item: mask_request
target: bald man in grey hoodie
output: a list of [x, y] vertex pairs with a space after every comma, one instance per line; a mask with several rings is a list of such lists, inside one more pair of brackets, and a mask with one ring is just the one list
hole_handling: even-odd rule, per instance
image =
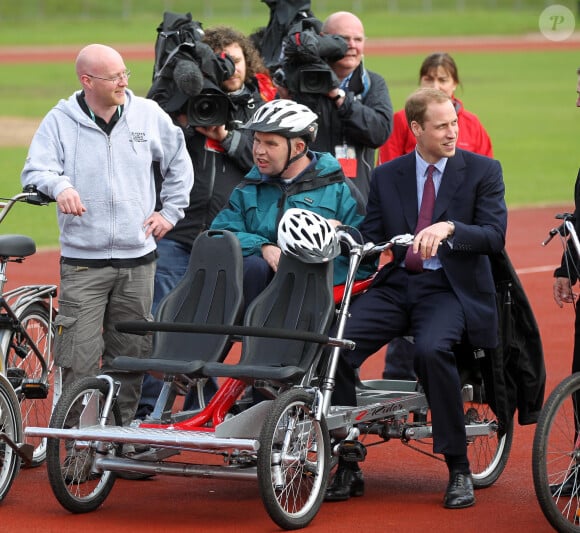
[[[147, 337], [116, 332], [114, 325], [118, 321], [150, 319], [156, 258], [156, 244], [183, 216], [193, 182], [193, 169], [182, 132], [156, 102], [135, 95], [128, 88], [129, 72], [121, 55], [111, 47], [92, 43], [81, 50], [76, 60], [76, 72], [81, 88], [66, 100], [62, 100], [45, 116], [32, 140], [21, 177], [23, 186], [34, 185], [43, 193], [56, 200], [61, 252], [61, 275], [56, 337], [54, 346], [56, 363], [63, 369], [63, 387], [79, 378], [105, 372], [122, 381], [119, 402], [124, 425], [130, 423], [134, 416], [140, 394], [142, 374], [118, 373], [109, 364], [118, 355], [149, 356], [149, 342]], [[153, 162], [158, 162], [164, 177], [161, 193], [162, 208], [155, 212], [156, 199], [153, 168]]]

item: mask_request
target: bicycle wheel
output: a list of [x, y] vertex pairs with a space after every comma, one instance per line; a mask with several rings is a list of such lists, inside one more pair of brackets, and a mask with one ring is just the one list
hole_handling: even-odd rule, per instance
[[[53, 355], [51, 351], [54, 338], [54, 331], [49, 331], [49, 310], [39, 302], [27, 306], [19, 316], [22, 325], [43, 356], [47, 366], [48, 374], [43, 376], [43, 369], [41, 363], [32, 350], [23, 336], [17, 332], [13, 332], [10, 342], [6, 360], [7, 374], [14, 386], [19, 400], [23, 427], [46, 427], [49, 422], [53, 406], [56, 402], [60, 386], [59, 380], [60, 372], [54, 365]], [[48, 388], [48, 398], [28, 398], [19, 390], [23, 379], [45, 381]], [[46, 460], [46, 438], [25, 436], [25, 442], [34, 446], [32, 461], [30, 466], [38, 466]]]
[[[20, 412], [17, 398], [11, 385], [5, 377], [0, 374], [0, 433], [4, 434], [14, 443], [22, 443], [22, 430]], [[0, 439], [0, 501], [2, 501], [8, 492], [20, 468], [20, 459], [17, 453], [2, 439]]]
[[563, 380], [552, 392], [545, 403], [539, 417], [533, 441], [532, 456], [532, 467], [534, 486], [537, 498], [543, 513], [552, 526], [560, 532], [580, 532], [580, 472], [578, 468], [580, 457], [580, 441], [578, 437], [578, 429], [580, 425], [578, 410], [575, 405], [580, 397], [580, 373], [575, 373]]
[[[48, 438], [47, 445], [47, 471], [53, 493], [62, 506], [73, 513], [84, 513], [92, 511], [99, 507], [107, 497], [113, 487], [116, 477], [112, 471], [97, 472], [93, 471], [93, 462], [99, 446], [99, 455], [108, 454], [120, 455], [121, 445], [64, 439]], [[50, 424], [51, 428], [72, 428], [80, 425], [84, 427], [97, 425], [102, 415], [108, 389], [108, 382], [97, 378], [87, 377], [76, 381], [61, 397], [55, 408]], [[113, 402], [112, 411], [108, 418], [111, 425], [121, 426], [121, 416], [117, 403]]]
[[491, 434], [487, 435], [467, 437], [467, 445], [468, 457], [472, 473], [474, 488], [478, 489], [490, 487], [499, 477], [506, 467], [511, 449], [513, 437], [513, 422], [510, 422], [504, 434], [500, 436], [498, 432], [499, 424], [495, 415], [484, 397], [483, 384], [474, 387], [474, 396], [473, 401], [464, 403], [465, 419], [466, 425], [489, 423], [494, 430]]
[[313, 396], [302, 389], [292, 389], [282, 394], [272, 403], [272, 407], [263, 425], [260, 437], [260, 447], [257, 458], [258, 479], [261, 496], [267, 511], [274, 522], [280, 527], [288, 530], [302, 528], [308, 525], [318, 512], [324, 496], [329, 474], [330, 446], [330, 438], [325, 420], [314, 420], [312, 410]]

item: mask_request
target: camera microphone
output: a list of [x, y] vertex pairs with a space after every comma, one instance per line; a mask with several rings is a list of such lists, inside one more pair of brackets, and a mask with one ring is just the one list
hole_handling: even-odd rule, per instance
[[173, 76], [174, 80], [178, 89], [188, 97], [194, 97], [200, 94], [204, 85], [204, 77], [199, 67], [196, 62], [187, 60], [179, 60], [174, 67]]

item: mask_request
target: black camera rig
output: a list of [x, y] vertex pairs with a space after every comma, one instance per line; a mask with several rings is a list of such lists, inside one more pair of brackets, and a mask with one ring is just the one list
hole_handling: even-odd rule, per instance
[[165, 11], [163, 21], [157, 29], [158, 33], [155, 49], [155, 62], [152, 85], [146, 97], [157, 101], [162, 108], [170, 114], [185, 113], [190, 126], [209, 126], [226, 124], [229, 118], [230, 105], [229, 98], [221, 89], [222, 83], [233, 75], [236, 66], [228, 55], [218, 55], [202, 40], [204, 35], [201, 22], [193, 21], [190, 13], [182, 15]]
[[274, 78], [277, 83], [285, 87], [293, 94], [299, 93], [324, 94], [339, 86], [339, 81], [329, 64], [344, 57], [348, 47], [346, 42], [340, 35], [320, 34], [321, 23], [318, 19], [308, 18], [300, 21], [290, 28], [289, 32], [284, 41], [284, 58], [281, 66], [274, 74]]

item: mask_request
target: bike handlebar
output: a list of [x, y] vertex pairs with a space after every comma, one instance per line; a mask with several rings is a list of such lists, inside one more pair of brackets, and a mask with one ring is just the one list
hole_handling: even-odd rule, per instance
[[550, 230], [547, 238], [541, 242], [541, 246], [545, 246], [558, 234], [564, 237], [570, 234], [567, 224], [567, 222], [574, 222], [575, 218], [573, 214], [569, 213], [562, 213], [555, 216], [556, 219], [563, 220], [563, 223], [559, 226]]
[[28, 203], [35, 205], [47, 205], [50, 203], [55, 201], [54, 199], [37, 190], [36, 186], [32, 185], [26, 186], [21, 194], [26, 196], [25, 201]]
[[23, 192], [17, 194], [10, 198], [0, 198], [0, 222], [2, 222], [8, 213], [17, 202], [24, 202], [33, 205], [45, 206], [54, 201], [55, 200], [37, 190], [34, 185], [30, 185], [24, 188]]
[[376, 244], [371, 242], [361, 243], [357, 242], [353, 236], [345, 229], [338, 227], [336, 231], [339, 241], [345, 243], [348, 247], [351, 253], [356, 252], [360, 253], [361, 258], [369, 255], [378, 254], [397, 245], [409, 247], [408, 246], [412, 246], [414, 237], [412, 234], [406, 234], [396, 235], [386, 242]]

